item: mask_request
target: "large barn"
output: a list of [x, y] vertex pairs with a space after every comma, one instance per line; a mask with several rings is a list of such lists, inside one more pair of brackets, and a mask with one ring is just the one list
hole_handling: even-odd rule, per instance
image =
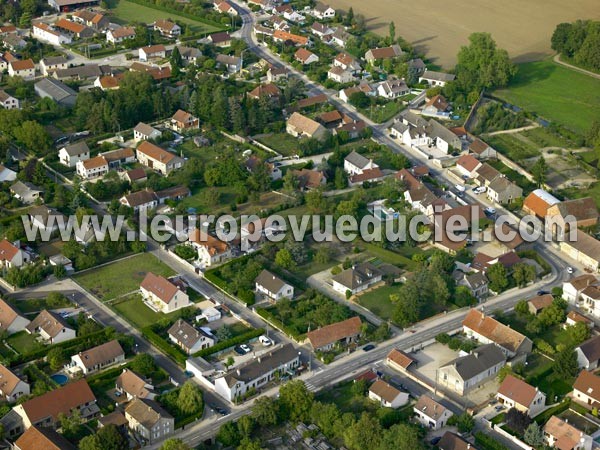
[[82, 8], [94, 6], [98, 6], [101, 0], [48, 0], [48, 4], [56, 10], [60, 12], [67, 12]]

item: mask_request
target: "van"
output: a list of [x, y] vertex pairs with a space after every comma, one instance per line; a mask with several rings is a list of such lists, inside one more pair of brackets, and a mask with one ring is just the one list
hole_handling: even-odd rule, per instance
[[456, 183], [455, 188], [457, 191], [462, 193], [465, 192], [466, 188], [464, 186], [457, 184]]

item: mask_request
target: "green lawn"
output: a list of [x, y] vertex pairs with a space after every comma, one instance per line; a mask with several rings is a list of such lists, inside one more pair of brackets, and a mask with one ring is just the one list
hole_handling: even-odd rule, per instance
[[6, 339], [7, 343], [18, 352], [21, 354], [27, 354], [38, 350], [44, 348], [44, 344], [41, 343], [36, 340], [36, 335], [30, 334], [23, 330], [14, 334], [10, 336]]
[[114, 16], [127, 22], [136, 21], [140, 22], [151, 23], [159, 19], [164, 19], [168, 17], [172, 20], [189, 25], [192, 30], [195, 34], [217, 32], [219, 28], [184, 17], [178, 15], [174, 12], [165, 12], [124, 0], [120, 0], [115, 8], [111, 10]]
[[284, 156], [291, 156], [299, 152], [299, 139], [291, 135], [284, 132], [285, 133], [274, 133], [270, 135], [261, 137], [257, 140], [261, 143], [276, 151]]
[[389, 120], [402, 111], [405, 107], [400, 100], [395, 101], [391, 101], [383, 105], [375, 105], [371, 107], [365, 108], [359, 108], [359, 111], [373, 121], [377, 123], [381, 123], [385, 122]]
[[539, 127], [530, 130], [519, 133], [520, 134], [541, 147], [557, 147], [568, 148], [572, 145], [569, 141], [562, 137], [549, 131], [547, 128]]
[[148, 272], [152, 272], [158, 275], [167, 276], [171, 276], [175, 274], [173, 270], [159, 260], [153, 255], [149, 253], [143, 253], [136, 256], [112, 263], [97, 269], [90, 270], [79, 275], [74, 276], [74, 280], [86, 289], [104, 301], [110, 300], [114, 298], [137, 290], [142, 281]]
[[538, 156], [540, 152], [539, 149], [529, 143], [519, 139], [513, 135], [509, 134], [502, 134], [500, 135], [488, 136], [484, 137], [485, 141], [494, 148], [515, 162], [519, 162], [525, 159]]
[[368, 253], [376, 257], [386, 263], [394, 265], [401, 268], [405, 268], [407, 270], [415, 270], [416, 264], [411, 258], [413, 254], [422, 252], [422, 250], [417, 247], [400, 251], [398, 252], [385, 249], [370, 243], [365, 243], [360, 245], [364, 245]]
[[534, 112], [549, 120], [553, 120], [575, 131], [584, 133], [588, 131], [594, 120], [600, 119], [600, 80], [558, 65], [549, 60], [526, 63], [518, 65], [519, 71], [508, 88], [495, 91], [494, 95], [529, 111]]
[[398, 292], [399, 286], [388, 286], [386, 285], [370, 291], [358, 297], [358, 303], [382, 319], [387, 320], [391, 319], [395, 307], [389, 298], [390, 294]]
[[139, 329], [146, 327], [166, 318], [171, 318], [179, 316], [181, 311], [177, 311], [167, 314], [159, 313], [155, 312], [143, 303], [141, 295], [137, 294], [133, 294], [133, 295], [113, 305], [113, 308], [125, 319]]
[[63, 301], [59, 301], [49, 306], [46, 299], [36, 299], [18, 300], [14, 300], [9, 303], [13, 306], [23, 314], [28, 314], [38, 312], [44, 309], [57, 309], [61, 308], [72, 307], [73, 305], [66, 297]]

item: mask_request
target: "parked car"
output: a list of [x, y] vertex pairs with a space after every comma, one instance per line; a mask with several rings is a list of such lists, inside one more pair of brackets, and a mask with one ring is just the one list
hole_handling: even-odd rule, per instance
[[484, 208], [484, 213], [488, 215], [492, 215], [496, 214], [496, 209], [492, 207], [488, 207]]
[[375, 345], [373, 344], [369, 344], [363, 347], [363, 351], [367, 352], [375, 348]]
[[273, 340], [268, 337], [263, 335], [259, 337], [259, 341], [262, 345], [267, 346], [269, 346], [273, 344]]
[[244, 353], [245, 354], [249, 353], [251, 350], [250, 346], [249, 346], [246, 344], [242, 344], [241, 343], [240, 348]]
[[539, 296], [545, 295], [551, 293], [545, 290], [539, 290], [537, 293], [538, 297]]
[[498, 411], [498, 412], [503, 410], [504, 408], [505, 410], [505, 406], [503, 405], [497, 405], [496, 407], [495, 405], [495, 410]]
[[473, 190], [474, 193], [478, 195], [486, 192], [487, 190], [488, 189], [484, 186], [478, 186], [480, 187], [475, 187]]
[[455, 188], [458, 192], [463, 193], [467, 190], [466, 189], [464, 186], [457, 184], [456, 183]]
[[245, 355], [247, 352], [239, 346], [235, 346], [234, 349], [235, 352], [239, 355]]
[[568, 268], [567, 266], [567, 271], [569, 274], [573, 274], [574, 273], [574, 269], [573, 268], [569, 266]]
[[437, 436], [430, 440], [430, 444], [434, 446], [438, 444], [440, 442], [441, 438], [441, 436]]

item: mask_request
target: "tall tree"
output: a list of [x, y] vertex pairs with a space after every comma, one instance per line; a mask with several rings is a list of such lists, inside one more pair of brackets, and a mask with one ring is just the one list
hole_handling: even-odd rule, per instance
[[275, 425], [278, 423], [279, 407], [277, 401], [270, 397], [259, 397], [254, 403], [252, 407], [252, 415], [259, 426], [263, 427]]
[[540, 156], [531, 169], [532, 174], [536, 183], [539, 188], [546, 182], [547, 170], [548, 172], [548, 166], [544, 157]]
[[498, 293], [503, 291], [508, 286], [508, 282], [506, 268], [501, 263], [498, 263], [491, 265], [486, 274], [490, 282], [488, 287], [493, 291]]
[[196, 385], [190, 381], [186, 381], [180, 390], [177, 403], [178, 408], [185, 414], [201, 413], [203, 409], [203, 402], [202, 393]]
[[279, 400], [284, 413], [292, 422], [305, 421], [310, 417], [310, 413], [313, 402], [313, 395], [307, 388], [304, 382], [300, 380], [294, 380], [288, 382], [281, 386], [279, 391], [280, 395]]
[[565, 380], [569, 380], [576, 376], [579, 369], [577, 358], [576, 354], [572, 347], [570, 347], [558, 353], [555, 357], [553, 368], [554, 373], [560, 378]]
[[396, 37], [396, 33], [395, 24], [392, 20], [389, 25], [389, 36], [391, 44], [395, 44], [394, 43]]

